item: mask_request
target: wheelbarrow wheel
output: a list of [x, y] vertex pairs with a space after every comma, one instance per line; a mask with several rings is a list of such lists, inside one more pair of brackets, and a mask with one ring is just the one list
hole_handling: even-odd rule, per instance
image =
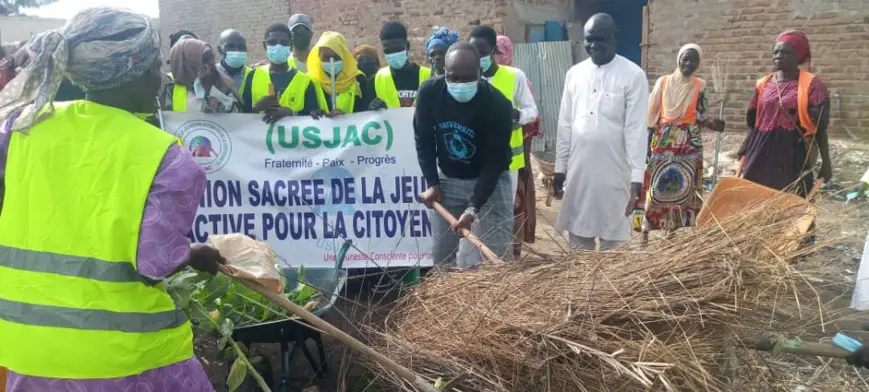
[[[270, 361], [265, 357], [261, 355], [256, 355], [249, 358], [251, 364], [254, 368], [262, 377], [268, 386], [274, 386], [274, 379], [273, 370]], [[241, 386], [237, 391], [240, 392], [265, 392], [260, 387], [252, 375], [248, 374]]]

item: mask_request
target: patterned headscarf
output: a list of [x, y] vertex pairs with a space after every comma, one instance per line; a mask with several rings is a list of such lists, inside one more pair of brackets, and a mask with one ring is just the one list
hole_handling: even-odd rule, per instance
[[513, 44], [510, 38], [502, 35], [498, 35], [496, 40], [498, 44], [496, 44], [499, 53], [494, 56], [498, 64], [502, 65], [513, 66]]
[[799, 56], [799, 64], [802, 65], [808, 63], [811, 68], [811, 58], [812, 58], [810, 49], [809, 40], [805, 34], [796, 30], [786, 30], [776, 38], [776, 43], [782, 43], [780, 42], [788, 43], [796, 51]]
[[11, 127], [13, 131], [26, 130], [47, 117], [53, 112], [53, 101], [64, 76], [85, 92], [111, 89], [131, 82], [148, 71], [160, 54], [158, 30], [146, 16], [126, 10], [106, 7], [100, 7], [83, 10], [71, 18], [63, 28], [42, 33], [33, 37], [27, 44], [27, 49], [31, 54], [29, 64], [0, 93], [0, 120], [6, 120], [14, 112], [21, 110]]
[[435, 27], [435, 30], [430, 38], [429, 37], [426, 43], [426, 55], [428, 58], [428, 53], [432, 47], [440, 47], [447, 48], [459, 40], [458, 32], [442, 27]]

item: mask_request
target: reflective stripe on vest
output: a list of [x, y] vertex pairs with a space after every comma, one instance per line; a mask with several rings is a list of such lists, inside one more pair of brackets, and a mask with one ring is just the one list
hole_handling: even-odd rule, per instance
[[[401, 107], [400, 98], [397, 91], [391, 71], [391, 68], [387, 66], [379, 70], [375, 76], [375, 88], [376, 96], [386, 103], [387, 108], [397, 108]], [[420, 66], [419, 68], [418, 87], [431, 77], [431, 69]], [[416, 102], [414, 99], [414, 106]]]
[[[279, 100], [280, 105], [289, 108], [295, 112], [299, 112], [304, 109], [305, 99], [305, 93], [309, 84], [313, 82], [308, 75], [300, 71], [296, 70], [295, 74], [281, 96]], [[251, 83], [251, 95], [252, 105], [254, 105], [261, 99], [269, 95], [269, 87], [271, 84], [270, 73], [270, 69], [268, 65], [259, 67], [253, 70], [254, 74]], [[315, 88], [315, 92], [317, 96], [318, 105], [321, 110], [326, 111], [326, 100], [321, 89]]]
[[172, 112], [187, 112], [187, 95], [188, 89], [184, 86], [176, 84], [172, 84], [173, 93], [172, 94]]
[[664, 119], [663, 114], [663, 99], [668, 95], [668, 86], [669, 76], [664, 76], [661, 81], [661, 102], [659, 106], [658, 117], [658, 122], [661, 124], [697, 124], [697, 104], [701, 90], [701, 83], [698, 78], [694, 77], [694, 88], [692, 92], [692, 99], [690, 104], [680, 119]]
[[[489, 83], [497, 89], [516, 107], [515, 98], [516, 72], [513, 67], [499, 65], [498, 69]], [[512, 130], [510, 141], [510, 147], [512, 156], [509, 169], [511, 171], [515, 171], [525, 167], [524, 151], [524, 142], [522, 125]]]
[[[4, 339], [0, 351], [0, 364], [19, 374], [49, 378], [98, 379], [126, 377], [193, 358], [191, 327], [184, 314], [160, 285], [147, 285], [138, 274], [136, 264], [140, 226], [149, 189], [164, 155], [176, 138], [140, 120], [128, 112], [86, 101], [58, 103], [50, 117], [31, 128], [28, 135], [16, 131], [10, 138], [5, 180], [7, 184], [3, 210], [0, 216], [0, 334]], [[51, 155], [53, 159], [36, 159]]]

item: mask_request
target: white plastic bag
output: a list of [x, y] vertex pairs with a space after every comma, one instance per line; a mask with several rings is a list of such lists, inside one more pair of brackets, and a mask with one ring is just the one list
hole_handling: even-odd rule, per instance
[[275, 265], [275, 256], [269, 245], [264, 242], [257, 241], [243, 234], [236, 233], [224, 235], [209, 235], [209, 241], [232, 266], [253, 275], [262, 284], [283, 295], [281, 275]]

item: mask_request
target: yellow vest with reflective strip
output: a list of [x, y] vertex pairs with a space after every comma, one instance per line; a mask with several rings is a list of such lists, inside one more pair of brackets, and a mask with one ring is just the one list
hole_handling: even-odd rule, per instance
[[243, 92], [245, 89], [247, 81], [248, 74], [254, 70], [254, 69], [248, 66], [244, 66], [243, 78], [242, 79], [241, 84], [238, 88], [237, 92]]
[[[401, 107], [400, 100], [394, 81], [390, 67], [381, 68], [375, 75], [375, 88], [376, 96], [386, 103], [388, 108], [397, 108]], [[420, 66], [419, 69], [419, 86], [428, 79], [431, 77], [431, 69], [426, 67]]]
[[192, 330], [186, 317], [160, 285], [152, 286], [144, 282], [137, 269], [137, 255], [140, 227], [149, 189], [163, 156], [176, 138], [122, 110], [86, 101], [56, 103], [55, 113], [31, 128], [29, 134], [14, 131], [9, 142], [4, 207], [0, 216], [0, 355], [0, 365], [20, 374], [39, 377], [71, 379], [98, 379], [126, 377], [193, 358]]
[[[490, 84], [500, 91], [516, 108], [515, 98], [514, 100], [517, 74], [516, 70], [510, 66], [499, 65], [498, 69], [490, 81]], [[510, 141], [511, 152], [512, 156], [509, 169], [511, 171], [515, 171], [525, 167], [523, 128], [520, 126], [512, 130]]]
[[172, 112], [187, 112], [187, 95], [188, 91], [187, 87], [174, 83], [170, 85], [172, 89]]
[[[338, 109], [347, 114], [354, 113], [355, 107], [356, 96], [355, 91], [355, 86], [342, 93], [338, 93], [336, 99], [336, 105]], [[328, 86], [321, 86], [320, 90], [324, 96], [327, 94], [331, 95], [331, 93], [327, 91]], [[327, 104], [327, 108], [326, 112], [328, 112], [328, 102]], [[329, 99], [331, 100], [331, 96]]]
[[[305, 93], [308, 87], [311, 83], [315, 84], [315, 92], [317, 96], [318, 107], [323, 111], [327, 111], [326, 99], [322, 89], [306, 74], [297, 70], [297, 71], [279, 99], [279, 105], [289, 108], [295, 112], [299, 112], [304, 109], [305, 97]], [[251, 84], [251, 101], [252, 106], [270, 94], [269, 87], [271, 85], [270, 72], [270, 67], [267, 65], [255, 68]]]

